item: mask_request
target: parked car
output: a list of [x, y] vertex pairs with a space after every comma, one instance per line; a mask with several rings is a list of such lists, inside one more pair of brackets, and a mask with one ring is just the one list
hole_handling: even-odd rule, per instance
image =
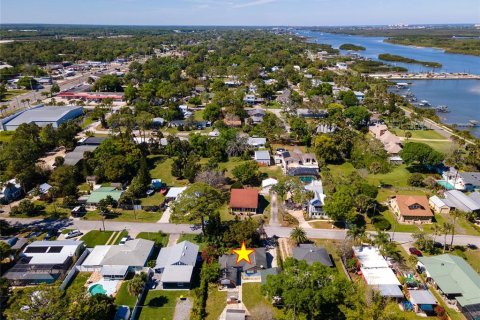
[[119, 245], [124, 245], [128, 240], [132, 240], [131, 239], [129, 236], [127, 236], [125, 237], [124, 237], [120, 240]]
[[409, 248], [409, 252], [413, 255], [420, 257], [423, 256], [422, 252], [417, 249], [412, 247], [413, 248]]
[[68, 232], [65, 238], [68, 239], [74, 238], [80, 236], [84, 234], [79, 230], [74, 230], [69, 232]]

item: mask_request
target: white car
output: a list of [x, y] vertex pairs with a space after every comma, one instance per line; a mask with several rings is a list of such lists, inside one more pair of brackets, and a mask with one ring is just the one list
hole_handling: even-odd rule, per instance
[[64, 237], [67, 239], [73, 238], [83, 235], [83, 233], [79, 230], [74, 230], [69, 232], [68, 232], [66, 236]]

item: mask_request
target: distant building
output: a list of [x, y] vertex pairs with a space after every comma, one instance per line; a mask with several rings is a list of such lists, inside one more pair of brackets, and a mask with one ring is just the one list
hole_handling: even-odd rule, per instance
[[16, 286], [35, 285], [41, 283], [52, 283], [63, 278], [74, 262], [74, 259], [80, 255], [84, 247], [82, 241], [66, 240], [60, 241], [37, 241], [33, 242], [26, 247], [17, 262], [7, 273], [3, 275], [12, 285]]
[[111, 99], [114, 101], [119, 102], [123, 101], [124, 97], [124, 92], [79, 92], [65, 91], [58, 94], [57, 97], [64, 98], [70, 100], [82, 100], [99, 102], [107, 99]]
[[389, 201], [389, 205], [391, 209], [396, 216], [399, 222], [406, 223], [412, 223], [416, 224], [431, 223], [434, 216], [430, 208], [429, 202], [426, 196], [402, 195], [397, 195]]
[[44, 127], [50, 124], [55, 128], [59, 127], [63, 123], [81, 116], [83, 113], [83, 107], [77, 106], [45, 106], [41, 105], [41, 106], [25, 110], [18, 113], [12, 117], [9, 117], [9, 121], [3, 122], [3, 130], [10, 131], [14, 131], [22, 124], [34, 123], [40, 127]]
[[64, 158], [64, 165], [69, 165], [74, 166], [78, 164], [82, 159], [83, 161], [84, 153], [87, 152], [91, 152], [95, 151], [98, 146], [99, 145], [92, 144], [90, 145], [80, 145], [76, 147], [73, 151], [66, 154]]
[[15, 201], [21, 198], [23, 194], [23, 192], [20, 184], [16, 179], [12, 179], [4, 183], [2, 187], [0, 187], [0, 203], [5, 204]]
[[390, 156], [399, 156], [402, 149], [401, 142], [400, 138], [393, 134], [389, 131], [387, 126], [383, 124], [376, 124], [369, 127], [369, 132], [377, 139], [381, 141], [384, 146], [384, 148]]
[[251, 215], [249, 214], [254, 214], [258, 213], [259, 207], [259, 194], [258, 190], [254, 189], [231, 189], [231, 193], [229, 205], [230, 209], [233, 213], [244, 214]]

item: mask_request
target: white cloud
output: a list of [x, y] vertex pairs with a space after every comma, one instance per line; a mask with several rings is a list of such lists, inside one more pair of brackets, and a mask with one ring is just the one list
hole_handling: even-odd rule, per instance
[[255, 0], [253, 1], [244, 3], [233, 5], [233, 8], [242, 8], [255, 6], [262, 5], [275, 2], [278, 0]]

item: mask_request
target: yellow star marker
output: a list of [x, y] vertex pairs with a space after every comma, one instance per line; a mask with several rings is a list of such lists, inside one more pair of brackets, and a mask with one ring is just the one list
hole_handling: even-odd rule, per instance
[[251, 264], [250, 255], [252, 253], [256, 250], [252, 249], [247, 249], [243, 240], [242, 243], [242, 244], [240, 249], [233, 250], [234, 253], [237, 254], [237, 258], [236, 263], [237, 264], [243, 260], [250, 264]]

